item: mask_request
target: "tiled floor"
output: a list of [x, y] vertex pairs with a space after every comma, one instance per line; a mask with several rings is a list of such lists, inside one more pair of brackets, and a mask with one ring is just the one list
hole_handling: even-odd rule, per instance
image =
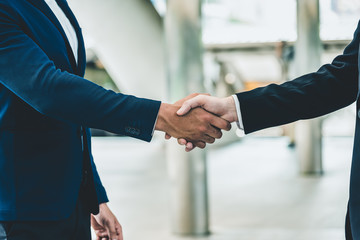
[[321, 177], [307, 177], [298, 175], [294, 149], [287, 148], [287, 138], [272, 138], [246, 137], [240, 142], [224, 147], [209, 150], [209, 195], [212, 235], [196, 238], [176, 236], [171, 233], [167, 171], [166, 163], [163, 152], [164, 142], [160, 136], [150, 144], [127, 138], [93, 138], [93, 150], [97, 165], [110, 199], [110, 205], [124, 228], [125, 240], [254, 240], [344, 240], [343, 228], [348, 192], [348, 184], [352, 147], [352, 138], [325, 138], [323, 146], [325, 175]]

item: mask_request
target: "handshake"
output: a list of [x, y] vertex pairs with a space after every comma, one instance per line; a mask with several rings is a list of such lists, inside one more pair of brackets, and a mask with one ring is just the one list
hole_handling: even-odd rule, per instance
[[221, 130], [229, 131], [231, 128], [230, 122], [238, 121], [235, 102], [232, 96], [224, 98], [213, 97], [207, 94], [192, 94], [187, 97], [178, 101], [173, 104], [169, 104], [163, 103], [161, 104], [155, 129], [166, 133], [165, 138], [169, 139], [172, 137], [177, 138], [180, 145], [185, 145], [185, 151], [189, 152], [196, 147], [205, 148], [207, 143], [214, 143], [215, 139], [219, 139], [223, 136]]

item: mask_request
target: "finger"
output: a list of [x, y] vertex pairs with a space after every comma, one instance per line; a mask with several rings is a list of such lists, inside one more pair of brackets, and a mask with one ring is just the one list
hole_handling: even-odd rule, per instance
[[96, 220], [94, 215], [92, 213], [91, 216], [91, 223], [92, 229], [93, 227], [95, 231], [96, 230], [103, 229], [103, 227], [99, 224], [98, 223]]
[[220, 139], [221, 138], [223, 134], [222, 134], [221, 130], [213, 126], [210, 126], [207, 131], [207, 134], [212, 137], [216, 139]]
[[213, 117], [212, 119], [211, 117], [210, 124], [212, 125], [219, 129], [222, 129], [228, 131], [231, 129], [231, 124], [227, 121], [219, 117]]
[[199, 93], [192, 93], [185, 98], [184, 99], [188, 100], [197, 96], [201, 94]]
[[201, 141], [198, 141], [194, 143], [195, 146], [199, 148], [204, 149], [206, 147], [206, 143]]
[[165, 139], [167, 140], [171, 139], [171, 136], [169, 134], [165, 133]]
[[[208, 136], [204, 136], [205, 137], [209, 136], [210, 137], [216, 139], [220, 139], [222, 137], [222, 133], [220, 129], [215, 127], [211, 125], [208, 125], [206, 129], [203, 133]], [[207, 142], [209, 141], [205, 141], [207, 140], [202, 139], [203, 141]], [[213, 142], [208, 142], [211, 143]]]
[[119, 237], [121, 236], [117, 233], [117, 230], [114, 222], [112, 221], [110, 221], [107, 225], [107, 230], [109, 237], [110, 240], [123, 240]]
[[96, 240], [98, 240], [107, 239], [108, 237], [107, 233], [103, 234], [103, 233], [100, 235], [99, 236], [96, 232]]
[[101, 236], [105, 237], [103, 236], [107, 234], [106, 229], [99, 229], [94, 231], [97, 235]]
[[116, 229], [117, 235], [118, 233], [119, 239], [117, 240], [123, 240], [123, 236], [122, 227], [119, 222], [116, 221], [115, 227]]
[[193, 143], [189, 142], [186, 144], [185, 151], [188, 152], [192, 151], [195, 147], [195, 145]]
[[186, 148], [191, 149], [195, 148], [194, 147], [194, 146], [192, 142], [187, 142], [186, 144]]
[[178, 115], [184, 115], [189, 112], [192, 108], [197, 108], [195, 107], [202, 106], [204, 104], [206, 96], [204, 95], [199, 95], [195, 97], [184, 102], [181, 107], [177, 112]]
[[187, 140], [183, 139], [184, 138], [179, 138], [178, 140], [178, 144], [181, 145], [186, 145], [188, 143]]
[[195, 97], [199, 95], [203, 95], [210, 96], [210, 94], [206, 93], [193, 93], [191, 94], [186, 97], [175, 102], [175, 105], [179, 105], [179, 106], [183, 104], [186, 101]]
[[108, 235], [107, 234], [105, 235], [97, 235], [97, 240], [101, 240], [108, 239]]
[[179, 106], [181, 105], [186, 101], [199, 95], [199, 93], [193, 93], [184, 98], [179, 100], [174, 103], [175, 105], [179, 105]]
[[215, 142], [215, 138], [211, 136], [207, 135], [204, 135], [202, 140], [207, 143], [210, 143], [211, 144]]

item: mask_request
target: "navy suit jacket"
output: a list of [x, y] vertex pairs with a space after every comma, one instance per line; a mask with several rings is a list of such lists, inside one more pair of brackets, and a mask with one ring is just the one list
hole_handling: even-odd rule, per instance
[[[74, 27], [79, 41], [79, 59], [77, 64], [66, 36], [59, 22], [46, 3], [42, 0], [0, 0], [0, 221], [19, 220], [51, 220], [64, 219], [70, 215], [76, 204], [82, 175], [83, 148], [81, 126], [86, 128], [86, 138], [90, 144], [89, 127], [103, 129], [114, 133], [126, 135], [147, 141], [151, 141], [153, 128], [161, 102], [116, 93], [98, 86], [83, 78], [85, 67], [85, 52], [81, 29], [65, 0], [56, 0]], [[89, 149], [89, 153], [98, 202], [106, 202], [108, 199], [99, 177]]]
[[[241, 106], [241, 110], [245, 131], [247, 133], [270, 127], [288, 123], [302, 119], [308, 119], [317, 117], [334, 111], [349, 105], [357, 100], [357, 112], [359, 112], [360, 101], [359, 100], [359, 61], [360, 25], [358, 25], [351, 43], [347, 46], [342, 55], [336, 57], [331, 64], [324, 65], [316, 72], [305, 75], [281, 85], [277, 85], [273, 84], [263, 88], [259, 88], [251, 91], [237, 94]], [[360, 239], [360, 130], [360, 114], [357, 115], [352, 165], [350, 184], [350, 195], [348, 208], [347, 225], [347, 233], [351, 231], [354, 239]], [[351, 239], [349, 235], [347, 239]]]

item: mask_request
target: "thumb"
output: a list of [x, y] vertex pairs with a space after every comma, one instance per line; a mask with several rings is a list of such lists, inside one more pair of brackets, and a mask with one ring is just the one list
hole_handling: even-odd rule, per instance
[[186, 114], [193, 108], [199, 107], [199, 106], [203, 105], [204, 100], [203, 95], [199, 95], [189, 100], [185, 101], [181, 107], [177, 112], [178, 115], [181, 116]]

